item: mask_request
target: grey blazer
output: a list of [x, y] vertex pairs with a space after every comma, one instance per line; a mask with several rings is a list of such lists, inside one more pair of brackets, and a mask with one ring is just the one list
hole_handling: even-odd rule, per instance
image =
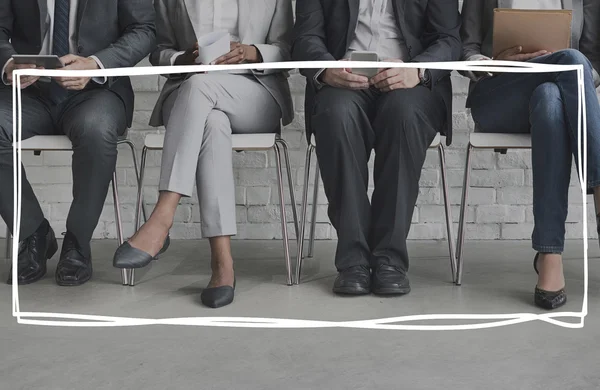
[[[238, 22], [240, 41], [244, 44], [255, 45], [259, 50], [265, 62], [281, 62], [290, 60], [290, 42], [293, 25], [293, 13], [291, 0], [239, 0], [239, 17]], [[157, 49], [150, 55], [150, 62], [156, 66], [171, 66], [171, 58], [175, 53], [186, 50], [196, 43], [197, 37], [186, 6], [196, 0], [155, 0], [157, 35]], [[282, 121], [285, 126], [293, 120], [293, 107], [289, 85], [287, 81], [288, 73], [284, 70], [252, 71], [257, 81], [267, 89], [279, 104], [282, 114]], [[189, 75], [168, 75], [167, 80], [157, 102], [150, 120], [150, 126], [163, 126], [162, 108], [165, 101], [172, 92], [176, 90]]]
[[[461, 36], [463, 43], [463, 52], [462, 59], [466, 60], [475, 55], [481, 54], [488, 57], [492, 57], [493, 21], [493, 8], [510, 8], [510, 0], [464, 0], [462, 10], [462, 19]], [[589, 59], [595, 68], [594, 77], [597, 87], [600, 80], [598, 73], [600, 69], [600, 0], [563, 0], [563, 9], [573, 9], [573, 15], [571, 47], [580, 51]], [[470, 72], [462, 73], [476, 82], [477, 78]]]

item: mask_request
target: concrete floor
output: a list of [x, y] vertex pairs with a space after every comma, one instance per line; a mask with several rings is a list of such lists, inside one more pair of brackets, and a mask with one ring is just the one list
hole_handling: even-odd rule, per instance
[[[590, 241], [590, 265], [589, 312], [584, 329], [566, 329], [539, 321], [484, 330], [430, 331], [371, 330], [339, 328], [319, 329], [261, 329], [155, 325], [135, 327], [99, 328], [74, 328], [19, 325], [11, 315], [10, 286], [0, 284], [0, 389], [328, 389], [527, 389], [600, 389], [600, 267], [597, 263], [599, 251], [595, 241]], [[315, 259], [306, 262], [303, 285], [286, 287], [280, 241], [234, 241], [237, 277], [236, 301], [230, 306], [216, 311], [199, 305], [199, 293], [209, 280], [208, 246], [205, 241], [176, 241], [160, 260], [138, 275], [139, 283], [134, 289], [120, 286], [119, 272], [110, 266], [116, 244], [113, 240], [94, 242], [94, 280], [80, 288], [59, 288], [52, 282], [56, 259], [49, 263], [49, 273], [43, 281], [20, 288], [21, 311], [71, 313], [146, 318], [225, 316], [284, 318], [338, 321], [372, 319], [417, 314], [452, 313], [539, 313], [531, 303], [536, 278], [532, 266], [533, 253], [528, 242], [468, 242], [465, 250], [466, 266], [462, 288], [451, 285], [446, 243], [418, 242], [410, 243], [412, 292], [408, 296], [384, 299], [372, 296], [351, 298], [336, 297], [330, 292], [335, 275], [333, 264], [334, 242], [317, 242]], [[569, 301], [564, 311], [581, 311], [583, 291], [582, 241], [568, 242], [565, 264]], [[434, 321], [426, 324], [458, 324], [466, 321]], [[5, 281], [9, 266], [5, 261], [0, 277]]]

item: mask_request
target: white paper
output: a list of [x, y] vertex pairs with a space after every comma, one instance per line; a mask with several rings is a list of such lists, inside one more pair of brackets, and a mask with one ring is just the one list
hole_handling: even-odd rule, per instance
[[227, 32], [213, 32], [198, 38], [198, 56], [195, 63], [207, 65], [221, 56], [230, 52], [230, 34]]

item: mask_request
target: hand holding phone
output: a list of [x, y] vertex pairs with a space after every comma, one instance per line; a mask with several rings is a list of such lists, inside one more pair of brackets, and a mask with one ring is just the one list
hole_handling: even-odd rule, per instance
[[[353, 61], [378, 62], [379, 58], [377, 53], [373, 52], [363, 51], [355, 51], [351, 53], [350, 60]], [[369, 78], [373, 77], [378, 73], [378, 69], [374, 68], [357, 68], [352, 70], [353, 74], [361, 75]]]

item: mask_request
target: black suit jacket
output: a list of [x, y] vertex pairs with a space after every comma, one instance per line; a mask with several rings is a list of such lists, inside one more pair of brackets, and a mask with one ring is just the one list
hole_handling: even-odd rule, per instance
[[[152, 0], [79, 0], [76, 31], [77, 49], [76, 55], [86, 57], [96, 55], [105, 68], [133, 67], [155, 48], [155, 13]], [[15, 54], [39, 54], [46, 30], [47, 0], [0, 0], [0, 69]], [[115, 92], [124, 102], [127, 114], [128, 124], [131, 125], [133, 113], [134, 95], [129, 77], [111, 78], [102, 86], [94, 85], [91, 81], [87, 88], [107, 88]], [[1, 82], [0, 88], [7, 87]]]
[[[429, 62], [458, 61], [462, 53], [462, 48], [459, 31], [461, 22], [458, 10], [458, 0], [393, 0], [393, 6], [397, 24], [405, 40], [409, 57], [408, 62]], [[343, 59], [354, 36], [359, 10], [359, 0], [297, 0], [296, 5], [296, 19], [292, 51], [292, 61], [331, 61]], [[447, 136], [447, 144], [451, 143], [452, 105], [452, 88], [449, 71], [431, 70], [432, 91], [440, 95], [446, 104], [447, 112], [447, 125], [441, 132]], [[301, 73], [307, 78], [305, 105], [307, 136], [311, 137], [310, 120], [316, 88], [314, 82], [315, 69], [300, 69]]]

